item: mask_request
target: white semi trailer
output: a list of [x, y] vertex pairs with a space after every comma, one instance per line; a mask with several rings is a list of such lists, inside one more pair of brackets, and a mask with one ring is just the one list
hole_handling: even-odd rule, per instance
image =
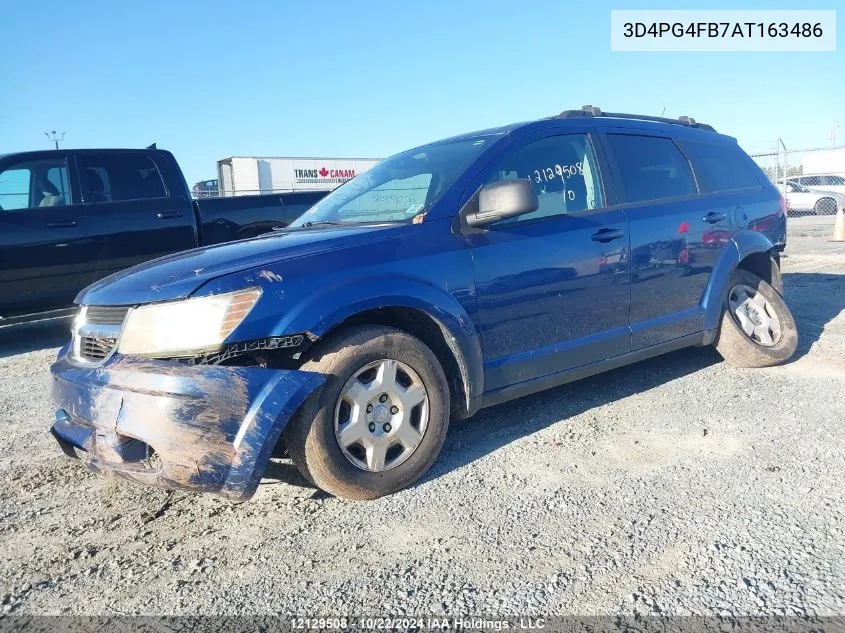
[[845, 176], [845, 146], [840, 148], [810, 152], [804, 153], [801, 158], [801, 162], [803, 169], [803, 174], [831, 174]]
[[321, 158], [299, 157], [230, 157], [217, 161], [219, 190], [223, 196], [265, 194], [269, 193], [308, 190], [331, 190], [370, 168], [381, 160], [376, 158]]

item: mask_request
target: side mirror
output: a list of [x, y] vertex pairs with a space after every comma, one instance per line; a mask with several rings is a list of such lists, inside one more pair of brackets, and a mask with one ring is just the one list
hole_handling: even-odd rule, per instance
[[528, 179], [516, 179], [503, 181], [485, 186], [480, 190], [477, 211], [468, 213], [465, 218], [467, 225], [474, 227], [481, 227], [499, 220], [537, 211], [539, 203], [532, 184]]

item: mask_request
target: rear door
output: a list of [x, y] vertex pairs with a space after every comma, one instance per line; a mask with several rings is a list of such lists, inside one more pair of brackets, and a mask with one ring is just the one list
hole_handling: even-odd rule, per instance
[[162, 173], [166, 167], [155, 152], [80, 152], [77, 159], [88, 221], [88, 231], [92, 244], [92, 257], [96, 258], [97, 266], [92, 275], [91, 282], [117, 271], [154, 258], [193, 247], [195, 243], [195, 220], [190, 201], [184, 198], [183, 192], [169, 190]]
[[628, 216], [631, 245], [631, 300], [630, 321], [634, 351], [704, 330], [704, 312], [700, 304], [716, 258], [709, 244], [716, 244], [719, 249], [730, 236], [731, 225], [727, 215], [712, 207], [710, 201], [699, 195], [697, 184], [689, 161], [673, 139], [662, 134], [624, 128], [608, 130], [601, 136], [610, 156], [617, 192]]
[[70, 306], [77, 292], [86, 285], [92, 267], [84, 211], [81, 205], [71, 157], [64, 153], [51, 152], [5, 163], [0, 168], [0, 316], [37, 312]]

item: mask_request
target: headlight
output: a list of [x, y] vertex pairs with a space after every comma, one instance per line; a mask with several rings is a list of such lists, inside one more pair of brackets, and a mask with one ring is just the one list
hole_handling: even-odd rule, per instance
[[139, 356], [179, 356], [215, 351], [244, 319], [262, 295], [259, 287], [225, 294], [201, 297], [167, 303], [143, 305], [130, 311], [122, 330], [118, 347], [120, 354]]

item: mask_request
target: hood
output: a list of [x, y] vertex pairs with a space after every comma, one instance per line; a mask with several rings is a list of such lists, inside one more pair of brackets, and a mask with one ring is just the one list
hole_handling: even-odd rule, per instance
[[94, 305], [132, 305], [185, 298], [207, 282], [218, 277], [303, 256], [312, 255], [343, 246], [366, 244], [380, 239], [383, 231], [396, 228], [395, 225], [352, 227], [325, 226], [317, 228], [281, 231], [251, 239], [189, 250], [150, 261], [113, 274], [97, 282], [80, 292], [75, 303]]

